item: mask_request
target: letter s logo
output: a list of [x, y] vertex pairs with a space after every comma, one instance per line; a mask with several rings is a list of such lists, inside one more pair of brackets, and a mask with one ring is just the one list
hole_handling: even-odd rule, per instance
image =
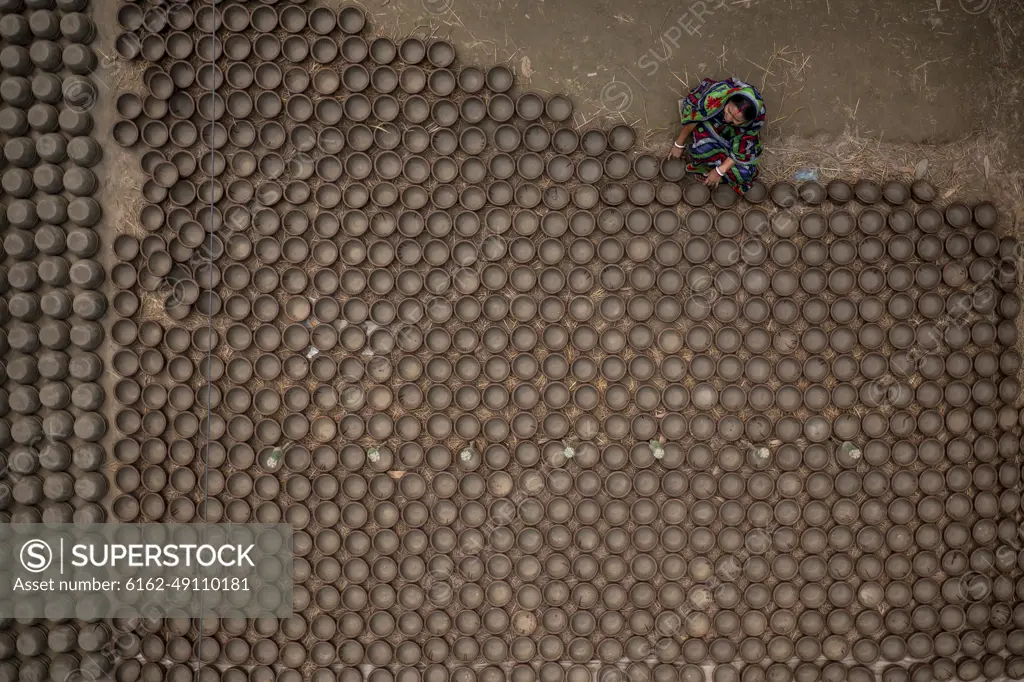
[[23, 567], [30, 572], [35, 573], [39, 573], [45, 570], [51, 565], [53, 558], [53, 554], [51, 549], [47, 543], [41, 540], [30, 540], [23, 545], [20, 554], [20, 560]]

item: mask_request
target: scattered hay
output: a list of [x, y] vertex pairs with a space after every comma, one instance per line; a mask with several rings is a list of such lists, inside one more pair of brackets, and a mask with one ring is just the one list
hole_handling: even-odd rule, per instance
[[97, 79], [101, 86], [108, 85], [111, 92], [117, 94], [131, 92], [143, 97], [147, 94], [146, 86], [142, 79], [143, 74], [148, 67], [148, 62], [144, 59], [125, 60], [112, 55], [101, 55], [104, 64], [108, 64], [109, 68], [105, 74], [97, 74]]
[[162, 295], [158, 292], [150, 292], [142, 290], [138, 295], [139, 301], [139, 309], [133, 317], [136, 321], [145, 321], [154, 320], [162, 322], [165, 328], [172, 325], [164, 308], [164, 300]]
[[114, 214], [122, 218], [114, 223], [114, 228], [118, 234], [128, 234], [141, 240], [149, 233], [140, 226], [139, 219], [140, 212], [147, 204], [140, 190], [133, 191], [134, 188], [123, 182], [115, 181], [114, 184], [118, 185], [121, 190], [113, 193]]

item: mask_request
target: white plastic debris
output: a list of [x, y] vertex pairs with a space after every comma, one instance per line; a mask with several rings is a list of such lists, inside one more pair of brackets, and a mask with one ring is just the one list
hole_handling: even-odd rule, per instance
[[652, 439], [649, 443], [652, 453], [655, 459], [662, 459], [665, 453], [663, 444], [657, 439]]
[[380, 453], [378, 448], [374, 447], [367, 450], [367, 458], [370, 462], [375, 463], [380, 461]]
[[275, 447], [267, 457], [263, 467], [269, 472], [276, 472], [280, 467], [282, 462], [284, 451], [282, 447]]

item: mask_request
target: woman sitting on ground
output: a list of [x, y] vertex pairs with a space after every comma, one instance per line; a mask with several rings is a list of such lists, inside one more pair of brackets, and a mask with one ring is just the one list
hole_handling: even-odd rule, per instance
[[738, 193], [745, 193], [751, 186], [757, 175], [759, 159], [763, 149], [759, 133], [766, 120], [766, 110], [760, 94], [752, 85], [731, 78], [723, 81], [705, 79], [680, 102], [682, 130], [670, 153], [671, 158], [679, 158], [692, 134], [689, 147], [690, 161], [686, 168], [687, 172], [702, 175], [707, 186], [714, 188], [723, 180]]

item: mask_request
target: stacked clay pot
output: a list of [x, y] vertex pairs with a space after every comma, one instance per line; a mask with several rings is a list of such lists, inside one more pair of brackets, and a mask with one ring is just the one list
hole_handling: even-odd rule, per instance
[[[104, 503], [109, 488], [103, 439], [107, 434], [103, 385], [106, 299], [104, 292], [106, 273], [99, 261], [108, 230], [95, 196], [103, 170], [100, 145], [92, 136], [99, 88], [90, 75], [99, 62], [90, 44], [97, 33], [89, 4], [83, 0], [16, 1], [0, 5], [0, 139], [4, 161], [0, 176], [4, 199], [0, 214], [3, 242], [0, 330], [0, 523], [103, 523], [108, 517]], [[9, 617], [0, 624], [0, 677], [7, 679], [57, 679], [81, 670], [100, 676], [111, 667], [93, 654], [108, 640], [104, 625]]]

